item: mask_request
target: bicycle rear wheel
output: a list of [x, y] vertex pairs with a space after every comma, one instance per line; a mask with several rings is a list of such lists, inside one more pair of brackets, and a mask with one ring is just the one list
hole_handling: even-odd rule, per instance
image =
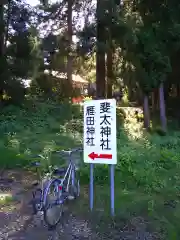
[[72, 184], [70, 187], [70, 191], [69, 191], [71, 196], [75, 197], [73, 198], [75, 199], [80, 196], [80, 183], [79, 179], [76, 179], [75, 177], [74, 186]]
[[45, 190], [44, 195], [44, 220], [46, 223], [48, 227], [52, 228], [56, 226], [60, 221], [62, 217], [63, 211], [63, 202], [64, 204], [63, 197], [63, 189], [61, 185], [61, 180], [59, 179], [55, 179], [51, 181]]

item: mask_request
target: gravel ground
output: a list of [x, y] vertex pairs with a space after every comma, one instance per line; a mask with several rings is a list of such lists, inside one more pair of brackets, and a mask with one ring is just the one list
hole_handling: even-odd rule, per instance
[[86, 213], [85, 217], [80, 216], [77, 212], [70, 211], [71, 205], [70, 208], [66, 206], [65, 212], [65, 216], [63, 218], [63, 222], [60, 223], [55, 230], [49, 231], [43, 221], [42, 217], [37, 215], [35, 216], [32, 215], [31, 207], [29, 206], [30, 196], [30, 190], [24, 191], [26, 188], [29, 182], [32, 182], [32, 177], [30, 174], [20, 171], [16, 172], [9, 172], [5, 175], [14, 179], [14, 183], [7, 187], [8, 191], [12, 193], [12, 191], [16, 201], [3, 205], [0, 209], [0, 240], [54, 240], [58, 239], [65, 240], [83, 240], [87, 239], [92, 240], [99, 239], [110, 240], [108, 239], [121, 240], [156, 240], [160, 239], [159, 237], [150, 233], [146, 231], [146, 224], [142, 218], [135, 218], [127, 225], [123, 228], [116, 228], [109, 225], [106, 226], [105, 229], [99, 228], [99, 222], [97, 222], [97, 227], [94, 229], [95, 221], [92, 228], [91, 220]]

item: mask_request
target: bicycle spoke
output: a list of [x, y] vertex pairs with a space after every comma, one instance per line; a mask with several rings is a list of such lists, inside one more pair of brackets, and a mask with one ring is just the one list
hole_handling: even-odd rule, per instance
[[62, 214], [63, 208], [63, 204], [61, 204], [59, 203], [60, 197], [60, 190], [58, 189], [60, 185], [60, 181], [57, 179], [55, 179], [50, 185], [48, 191], [47, 190], [46, 202], [44, 212], [44, 218], [48, 226], [52, 227], [56, 225], [60, 221]]
[[58, 204], [60, 205], [55, 204], [57, 205], [52, 205], [54, 206], [50, 205], [46, 210], [46, 221], [48, 221], [48, 225], [54, 226], [55, 225], [58, 223], [60, 218], [61, 218], [63, 210], [63, 204]]

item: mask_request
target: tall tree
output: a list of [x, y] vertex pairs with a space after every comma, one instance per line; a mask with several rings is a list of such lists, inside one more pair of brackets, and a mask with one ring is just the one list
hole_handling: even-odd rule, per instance
[[73, 28], [72, 26], [73, 22], [72, 24], [73, 19], [72, 21], [73, 5], [73, 0], [68, 0], [67, 13], [67, 28], [68, 26], [67, 34], [68, 42], [67, 51], [68, 49], [67, 56], [67, 76], [68, 84], [70, 93], [71, 95], [72, 81], [72, 76], [73, 68], [71, 67], [73, 67], [72, 63], [73, 65], [72, 52], [72, 44]]
[[115, 17], [116, 5], [114, 0], [110, 0], [112, 1], [108, 1], [107, 6], [107, 16], [106, 20], [107, 24], [107, 54], [106, 61], [107, 79], [107, 96], [108, 98], [112, 98], [112, 88], [114, 75], [113, 72], [113, 59], [114, 51], [113, 36], [112, 34], [114, 21]]
[[5, 65], [6, 62], [4, 54], [4, 43], [5, 29], [4, 12], [5, 5], [3, 4], [5, 3], [1, 3], [0, 6], [0, 95], [2, 96], [4, 85], [4, 75], [3, 77], [4, 73]]
[[104, 13], [105, 13], [104, 2], [103, 0], [99, 0], [98, 2], [97, 0], [97, 8], [96, 12], [97, 24], [97, 29], [96, 42], [97, 40], [96, 47], [96, 92], [97, 98], [105, 98], [106, 94], [105, 75], [105, 49], [106, 45], [105, 26], [106, 28], [105, 24]]

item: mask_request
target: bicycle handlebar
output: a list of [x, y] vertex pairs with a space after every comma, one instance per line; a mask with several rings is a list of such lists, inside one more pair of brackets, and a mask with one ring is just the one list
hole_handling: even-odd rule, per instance
[[83, 152], [83, 148], [79, 148], [81, 147], [77, 148], [73, 148], [69, 150], [65, 150], [55, 151], [55, 153], [65, 153], [66, 155], [66, 153], [70, 155], [73, 153], [79, 152], [79, 153]]
[[35, 155], [31, 155], [30, 157], [34, 159], [39, 158], [41, 158], [41, 154], [37, 154]]
[[31, 165], [33, 167], [38, 167], [42, 164], [39, 162], [32, 162]]
[[[54, 153], [66, 154], [71, 155], [73, 153], [81, 153], [83, 152], [83, 148], [79, 148], [81, 147], [77, 148], [73, 148], [70, 150], [66, 150], [54, 151]], [[36, 167], [40, 166], [42, 164], [39, 162], [33, 162], [29, 165]], [[41, 154], [39, 154], [31, 156], [32, 158], [37, 159], [41, 158]]]

